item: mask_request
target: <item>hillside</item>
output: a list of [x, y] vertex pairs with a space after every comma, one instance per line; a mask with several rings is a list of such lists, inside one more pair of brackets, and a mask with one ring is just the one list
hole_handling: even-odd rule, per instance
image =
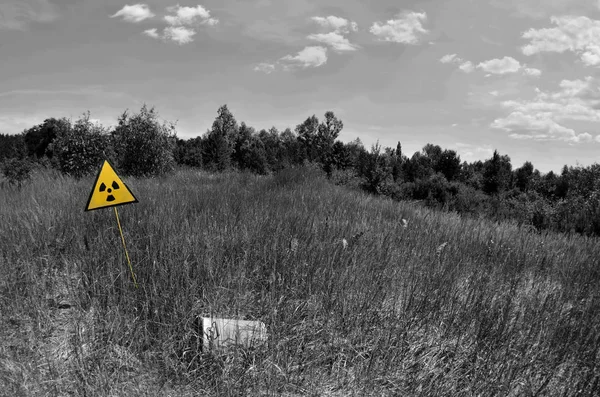
[[[83, 212], [93, 178], [76, 180], [52, 174], [39, 174], [21, 188], [0, 188], [0, 308], [0, 389], [12, 396], [67, 395], [105, 396], [280, 395], [366, 395], [489, 396], [597, 395], [600, 383], [600, 247], [597, 239], [576, 235], [538, 234], [510, 224], [465, 218], [332, 185], [315, 169], [296, 169], [269, 176], [182, 171], [165, 178], [126, 180], [140, 202], [118, 208], [139, 288], [133, 288], [112, 209]], [[261, 320], [266, 324], [270, 338], [266, 345], [219, 354], [199, 350], [197, 317], [206, 314]]]

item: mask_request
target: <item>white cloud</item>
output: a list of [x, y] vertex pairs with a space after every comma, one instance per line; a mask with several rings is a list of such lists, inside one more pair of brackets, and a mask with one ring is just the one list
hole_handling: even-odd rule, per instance
[[338, 33], [334, 32], [323, 34], [310, 34], [307, 38], [330, 46], [334, 51], [341, 52], [354, 51], [358, 49], [358, 46], [350, 43], [349, 40]]
[[459, 64], [458, 68], [462, 71], [466, 73], [471, 73], [475, 69], [475, 65], [470, 61], [466, 61], [462, 58], [458, 57], [457, 54], [448, 54], [439, 59], [440, 63], [448, 64], [450, 63]]
[[257, 65], [252, 69], [255, 71], [263, 72], [264, 73], [269, 74], [275, 70], [275, 64], [265, 63], [261, 63]]
[[181, 26], [175, 27], [168, 27], [164, 29], [163, 34], [163, 38], [171, 40], [181, 45], [189, 43], [193, 41], [193, 37], [196, 33], [195, 29], [188, 28]]
[[466, 61], [459, 66], [459, 69], [466, 73], [471, 73], [474, 69], [475, 67], [471, 61]]
[[178, 5], [165, 8], [168, 12], [174, 14], [164, 16], [164, 20], [169, 26], [163, 29], [162, 35], [159, 34], [156, 28], [144, 31], [143, 34], [156, 39], [161, 39], [165, 41], [172, 41], [180, 45], [188, 44], [194, 40], [193, 37], [197, 32], [195, 28], [199, 25], [216, 25], [219, 21], [211, 17], [209, 11], [200, 5], [193, 7], [183, 7]]
[[477, 67], [488, 73], [493, 74], [498, 74], [500, 75], [510, 73], [514, 73], [518, 71], [521, 67], [520, 63], [515, 59], [511, 57], [506, 56], [501, 59], [493, 59], [479, 63]]
[[444, 55], [439, 61], [444, 64], [456, 62], [454, 61], [458, 60], [462, 60], [456, 56], [458, 55], [456, 54], [446, 54], [448, 55]]
[[356, 22], [348, 20], [344, 18], [334, 16], [322, 17], [315, 16], [310, 19], [322, 26], [327, 28], [332, 29], [336, 32], [341, 33], [348, 33], [352, 31], [356, 32], [358, 30], [358, 26]]
[[413, 12], [405, 12], [398, 15], [396, 19], [389, 20], [384, 24], [380, 22], [376, 22], [371, 26], [370, 31], [373, 35], [377, 36], [380, 41], [384, 41], [407, 44], [417, 44], [419, 34], [423, 34], [429, 32], [422, 26], [422, 22], [428, 18], [425, 12], [421, 13]]
[[136, 4], [132, 5], [126, 5], [120, 10], [110, 17], [112, 18], [119, 17], [123, 17], [123, 20], [134, 23], [138, 23], [144, 20], [151, 18], [155, 16], [146, 4]]
[[489, 145], [478, 146], [473, 144], [457, 142], [454, 145], [458, 154], [465, 160], [470, 160], [483, 159], [491, 157], [493, 153], [493, 148]]
[[218, 19], [212, 18], [211, 19], [210, 12], [202, 6], [198, 5], [195, 7], [182, 7], [179, 5], [176, 6], [168, 7], [167, 11], [175, 14], [165, 16], [164, 19], [167, 23], [173, 26], [179, 26], [199, 24], [203, 24], [214, 25], [218, 23]]
[[0, 29], [6, 29], [25, 30], [31, 22], [44, 23], [51, 22], [59, 18], [57, 7], [50, 0], [2, 0], [0, 3]]
[[600, 66], [600, 20], [593, 20], [584, 16], [565, 16], [557, 17], [553, 16], [550, 21], [558, 26], [552, 28], [530, 29], [522, 34], [522, 38], [530, 40], [530, 43], [521, 48], [523, 54], [528, 55], [544, 52], [553, 52], [562, 53], [566, 51], [571, 51], [578, 55], [583, 63], [588, 66]]
[[517, 139], [556, 140], [577, 143], [590, 141], [592, 136], [587, 133], [578, 133], [574, 130], [563, 125], [564, 121], [600, 122], [600, 80], [588, 77], [582, 80], [564, 80], [559, 84], [560, 90], [553, 92], [546, 92], [536, 89], [536, 96], [531, 100], [517, 100], [503, 101], [502, 106], [511, 110], [507, 117], [497, 119], [491, 124], [492, 128], [505, 130], [512, 133], [508, 136]]
[[494, 120], [490, 127], [496, 129], [502, 129], [508, 131], [520, 131], [509, 135], [512, 139], [554, 140], [558, 140], [572, 142], [579, 142], [579, 137], [574, 130], [563, 126], [554, 121], [550, 112], [536, 112], [526, 113], [519, 111], [514, 111], [506, 117]]
[[150, 37], [158, 39], [160, 37], [158, 33], [156, 28], [152, 28], [154, 29], [149, 29], [144, 31], [143, 34], [144, 34]]
[[540, 69], [534, 68], [524, 68], [523, 70], [524, 74], [525, 74], [529, 76], [538, 77], [540, 76], [542, 72]]
[[[558, 131], [560, 133], [564, 133], [564, 138], [559, 140], [565, 141], [571, 143], [587, 143], [592, 141], [592, 135], [588, 133], [575, 134], [575, 132], [571, 129], [567, 129], [559, 126], [559, 129], [555, 131], [551, 129], [554, 127], [550, 121], [550, 130], [554, 132]], [[553, 136], [546, 133], [528, 134], [523, 134], [513, 133], [508, 135], [511, 138], [519, 140], [540, 140], [542, 141], [552, 139]]]
[[593, 140], [592, 135], [586, 132], [586, 133], [579, 134], [579, 138], [581, 142], [590, 142]]
[[307, 46], [295, 55], [296, 56], [288, 55], [283, 57], [280, 59], [286, 63], [283, 69], [290, 70], [296, 67], [306, 68], [311, 67], [318, 67], [326, 63], [327, 59], [327, 48], [320, 46]]

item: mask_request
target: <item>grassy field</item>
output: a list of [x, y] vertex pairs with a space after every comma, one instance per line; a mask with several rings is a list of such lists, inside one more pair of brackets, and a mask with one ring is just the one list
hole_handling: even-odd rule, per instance
[[[133, 287], [112, 209], [83, 212], [93, 179], [76, 180], [40, 173], [20, 190], [5, 186], [0, 192], [0, 396], [119, 396], [276, 395], [293, 396], [600, 396], [600, 246], [597, 239], [531, 232], [517, 227], [427, 210], [410, 203], [397, 203], [331, 185], [315, 170], [302, 169], [267, 177], [239, 174], [214, 175], [186, 170], [165, 179], [124, 179], [141, 202], [120, 207], [119, 214], [140, 288]], [[223, 352], [202, 351], [198, 317], [207, 314], [264, 321], [270, 334], [267, 344]]]

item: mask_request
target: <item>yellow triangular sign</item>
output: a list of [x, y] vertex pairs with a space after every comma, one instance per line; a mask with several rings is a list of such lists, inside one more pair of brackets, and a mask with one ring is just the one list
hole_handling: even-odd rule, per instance
[[105, 160], [97, 176], [88, 200], [85, 211], [88, 211], [97, 209], [125, 204], [139, 202], [130, 190], [118, 176], [110, 164]]

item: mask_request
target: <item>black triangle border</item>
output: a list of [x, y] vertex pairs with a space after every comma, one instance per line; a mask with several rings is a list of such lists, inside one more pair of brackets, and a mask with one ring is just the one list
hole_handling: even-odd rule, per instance
[[[88, 200], [85, 207], [84, 212], [96, 210], [123, 205], [138, 203], [139, 202], [133, 192], [126, 184], [124, 180], [119, 176], [119, 178], [123, 184], [134, 198], [134, 201], [129, 202], [110, 205], [89, 209], [88, 208], [92, 198], [96, 186], [103, 168], [104, 162], [103, 163], [98, 172], [94, 181]], [[109, 161], [105, 159], [105, 162], [116, 172], [115, 168], [111, 165]]]

